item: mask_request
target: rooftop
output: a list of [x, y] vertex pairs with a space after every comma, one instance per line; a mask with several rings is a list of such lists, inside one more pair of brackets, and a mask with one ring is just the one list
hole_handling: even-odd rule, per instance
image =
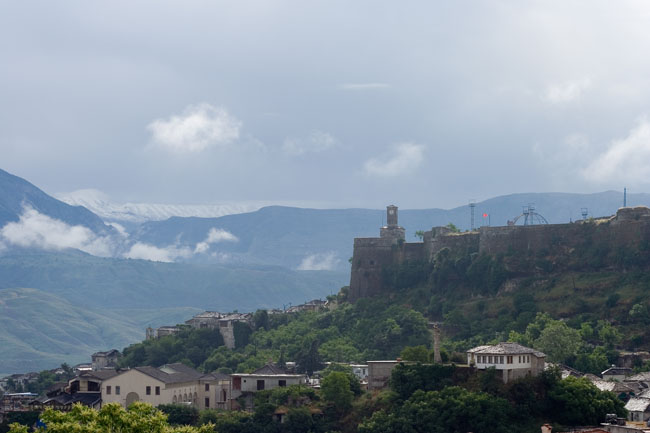
[[526, 347], [517, 343], [509, 342], [502, 342], [495, 345], [486, 345], [473, 348], [467, 351], [468, 353], [487, 354], [511, 355], [526, 354], [532, 354], [538, 357], [545, 357], [545, 354], [534, 349]]

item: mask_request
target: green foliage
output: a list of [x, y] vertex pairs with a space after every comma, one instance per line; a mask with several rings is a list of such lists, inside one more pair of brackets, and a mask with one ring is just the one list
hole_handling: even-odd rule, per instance
[[427, 281], [431, 270], [431, 265], [428, 261], [414, 260], [410, 260], [402, 263], [387, 266], [382, 269], [382, 279], [385, 285], [397, 289], [404, 289], [420, 285], [424, 285]]
[[455, 225], [451, 222], [449, 222], [445, 227], [451, 231], [451, 232], [456, 233], [460, 233], [460, 229]]
[[235, 339], [235, 348], [242, 348], [249, 344], [250, 338], [252, 331], [250, 327], [247, 323], [241, 322], [233, 322], [233, 332]]
[[427, 365], [417, 364], [403, 364], [399, 363], [392, 371], [390, 382], [390, 386], [400, 399], [405, 400], [418, 390], [430, 391], [441, 390], [445, 387], [453, 384], [453, 377], [456, 367], [452, 365], [431, 364]]
[[479, 433], [496, 433], [513, 431], [511, 419], [512, 409], [508, 402], [501, 398], [497, 398], [485, 393], [471, 392], [459, 387], [446, 387], [440, 391], [417, 391], [401, 405], [389, 412], [381, 410], [374, 413], [372, 417], [359, 426], [359, 433], [393, 433], [400, 432], [457, 433], [465, 433], [469, 431]]
[[198, 425], [199, 421], [199, 412], [197, 408], [191, 405], [175, 404], [163, 404], [156, 407], [161, 411], [166, 414], [168, 423], [172, 425]]
[[[31, 411], [27, 411], [25, 412], [8, 412], [3, 414], [3, 420], [0, 424], [0, 433], [4, 433], [9, 432], [12, 424], [16, 425], [12, 431], [21, 431], [30, 427], [36, 423], [39, 418], [39, 412]], [[24, 433], [27, 433], [27, 430], [24, 430]]]
[[405, 361], [411, 361], [416, 362], [425, 363], [429, 362], [429, 352], [425, 345], [418, 345], [420, 346], [406, 347], [401, 351], [400, 357]]
[[613, 393], [601, 391], [585, 378], [576, 378], [571, 376], [558, 382], [554, 388], [549, 392], [550, 408], [559, 422], [566, 425], [595, 425], [604, 421], [606, 413], [614, 413], [624, 417], [627, 413], [624, 407], [624, 402], [617, 398]]
[[582, 340], [580, 334], [577, 330], [570, 328], [563, 322], [557, 321], [553, 321], [542, 330], [539, 337], [534, 343], [534, 347], [545, 353], [548, 361], [555, 362], [566, 363], [569, 358], [577, 353], [582, 344]]
[[120, 360], [120, 367], [132, 367], [144, 365], [158, 366], [168, 363], [180, 362], [184, 360], [189, 360], [196, 367], [200, 366], [210, 355], [216, 349], [223, 346], [223, 338], [218, 329], [196, 329], [184, 326], [181, 331], [177, 334], [141, 342], [130, 346], [124, 349], [123, 356]]
[[345, 372], [333, 371], [326, 376], [321, 382], [321, 394], [324, 400], [333, 404], [339, 410], [344, 411], [350, 408], [354, 394], [350, 388], [350, 381], [348, 376]]
[[[209, 424], [201, 427], [173, 427], [168, 424], [164, 413], [148, 404], [140, 402], [135, 402], [126, 410], [116, 403], [105, 404], [99, 411], [77, 404], [68, 412], [61, 412], [50, 409], [46, 409], [41, 416], [41, 420], [46, 424], [48, 433], [111, 433], [115, 432], [126, 433], [207, 433], [213, 431], [213, 426]], [[25, 429], [15, 423], [10, 429], [10, 433], [25, 433]]]
[[322, 371], [322, 376], [323, 378], [327, 377], [330, 373], [335, 372], [340, 372], [345, 373], [349, 381], [350, 389], [354, 395], [358, 396], [362, 394], [361, 384], [357, 376], [353, 372], [352, 367], [343, 364], [331, 363], [326, 369]]

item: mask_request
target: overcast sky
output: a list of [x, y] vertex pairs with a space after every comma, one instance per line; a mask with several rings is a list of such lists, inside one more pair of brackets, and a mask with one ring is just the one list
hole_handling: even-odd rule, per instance
[[404, 208], [450, 207], [513, 192], [592, 192], [627, 187], [630, 192], [650, 192], [650, 3], [646, 1], [383, 1], [115, 1], [5, 1], [0, 1], [0, 168], [23, 177], [52, 194], [90, 188], [105, 192], [115, 201], [200, 204], [261, 200], [335, 207], [380, 207], [392, 202]]

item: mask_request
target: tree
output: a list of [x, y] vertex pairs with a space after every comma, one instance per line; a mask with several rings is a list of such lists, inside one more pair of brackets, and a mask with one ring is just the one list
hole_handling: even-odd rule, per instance
[[460, 229], [455, 225], [451, 222], [449, 222], [445, 227], [451, 231], [451, 232], [456, 233], [460, 233]]
[[[135, 402], [127, 410], [117, 403], [111, 403], [104, 405], [99, 411], [76, 403], [69, 412], [61, 412], [48, 408], [41, 414], [41, 419], [47, 426], [46, 433], [111, 433], [115, 432], [126, 433], [213, 433], [213, 425], [209, 424], [199, 427], [184, 426], [180, 427], [172, 427], [168, 425], [165, 414], [147, 403]], [[11, 424], [10, 433], [26, 433], [26, 427], [18, 424]]]
[[580, 333], [576, 330], [567, 326], [566, 323], [559, 321], [553, 321], [542, 330], [540, 336], [534, 343], [534, 347], [546, 354], [549, 361], [554, 362], [566, 363], [569, 357], [576, 355], [582, 344]]
[[295, 358], [297, 363], [297, 368], [299, 372], [305, 372], [311, 376], [313, 372], [321, 369], [322, 365], [321, 359], [318, 351], [319, 347], [319, 341], [315, 338], [307, 342], [308, 348], [303, 347], [303, 349], [299, 351]]
[[352, 403], [354, 395], [350, 388], [350, 384], [349, 379], [345, 373], [336, 371], [330, 373], [321, 381], [321, 393], [324, 400], [333, 404], [338, 409], [342, 411], [349, 409]]
[[376, 412], [367, 420], [360, 424], [359, 433], [391, 433], [395, 432], [404, 433], [418, 432], [437, 433], [465, 433], [469, 431], [479, 433], [496, 433], [512, 431], [512, 410], [507, 400], [484, 393], [471, 392], [459, 387], [451, 386], [439, 391], [424, 392], [420, 390], [415, 392], [403, 405], [398, 405], [391, 411], [380, 410]]
[[626, 416], [627, 412], [624, 407], [624, 402], [610, 392], [602, 392], [586, 378], [578, 378], [570, 376], [560, 381], [549, 391], [550, 411], [559, 422], [566, 425], [595, 425], [604, 421], [606, 413], [615, 413], [620, 416]]
[[341, 372], [345, 373], [349, 381], [350, 385], [350, 389], [356, 397], [362, 393], [361, 384], [358, 378], [354, 373], [351, 367], [347, 365], [335, 363], [331, 363], [322, 373], [323, 378], [327, 377], [330, 373], [335, 372]]
[[423, 363], [427, 363], [429, 360], [429, 352], [423, 344], [418, 346], [413, 346], [405, 347], [402, 351], [400, 356], [403, 360]]
[[189, 405], [175, 404], [163, 404], [158, 406], [158, 409], [167, 415], [167, 421], [173, 425], [197, 425], [199, 418], [199, 412], [197, 408]]
[[269, 329], [269, 319], [268, 314], [266, 310], [259, 309], [253, 314], [253, 318], [254, 330], [258, 330], [262, 329], [267, 330]]

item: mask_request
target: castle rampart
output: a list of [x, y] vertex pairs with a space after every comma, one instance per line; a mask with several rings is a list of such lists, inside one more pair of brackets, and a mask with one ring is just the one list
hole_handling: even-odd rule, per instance
[[474, 253], [492, 255], [507, 254], [545, 255], [549, 254], [566, 257], [576, 251], [598, 245], [604, 251], [612, 251], [630, 249], [650, 248], [650, 209], [645, 207], [625, 208], [619, 209], [616, 215], [608, 218], [593, 219], [565, 224], [551, 224], [527, 226], [482, 227], [477, 231], [457, 233], [445, 227], [435, 227], [424, 233], [423, 242], [405, 243], [404, 229], [397, 225], [397, 207], [390, 205], [387, 209], [390, 225], [380, 228], [380, 238], [355, 238], [350, 283], [350, 299], [354, 300], [380, 293], [383, 289], [382, 270], [389, 265], [418, 260], [434, 261], [436, 254], [446, 247], [455, 255], [470, 254]]

